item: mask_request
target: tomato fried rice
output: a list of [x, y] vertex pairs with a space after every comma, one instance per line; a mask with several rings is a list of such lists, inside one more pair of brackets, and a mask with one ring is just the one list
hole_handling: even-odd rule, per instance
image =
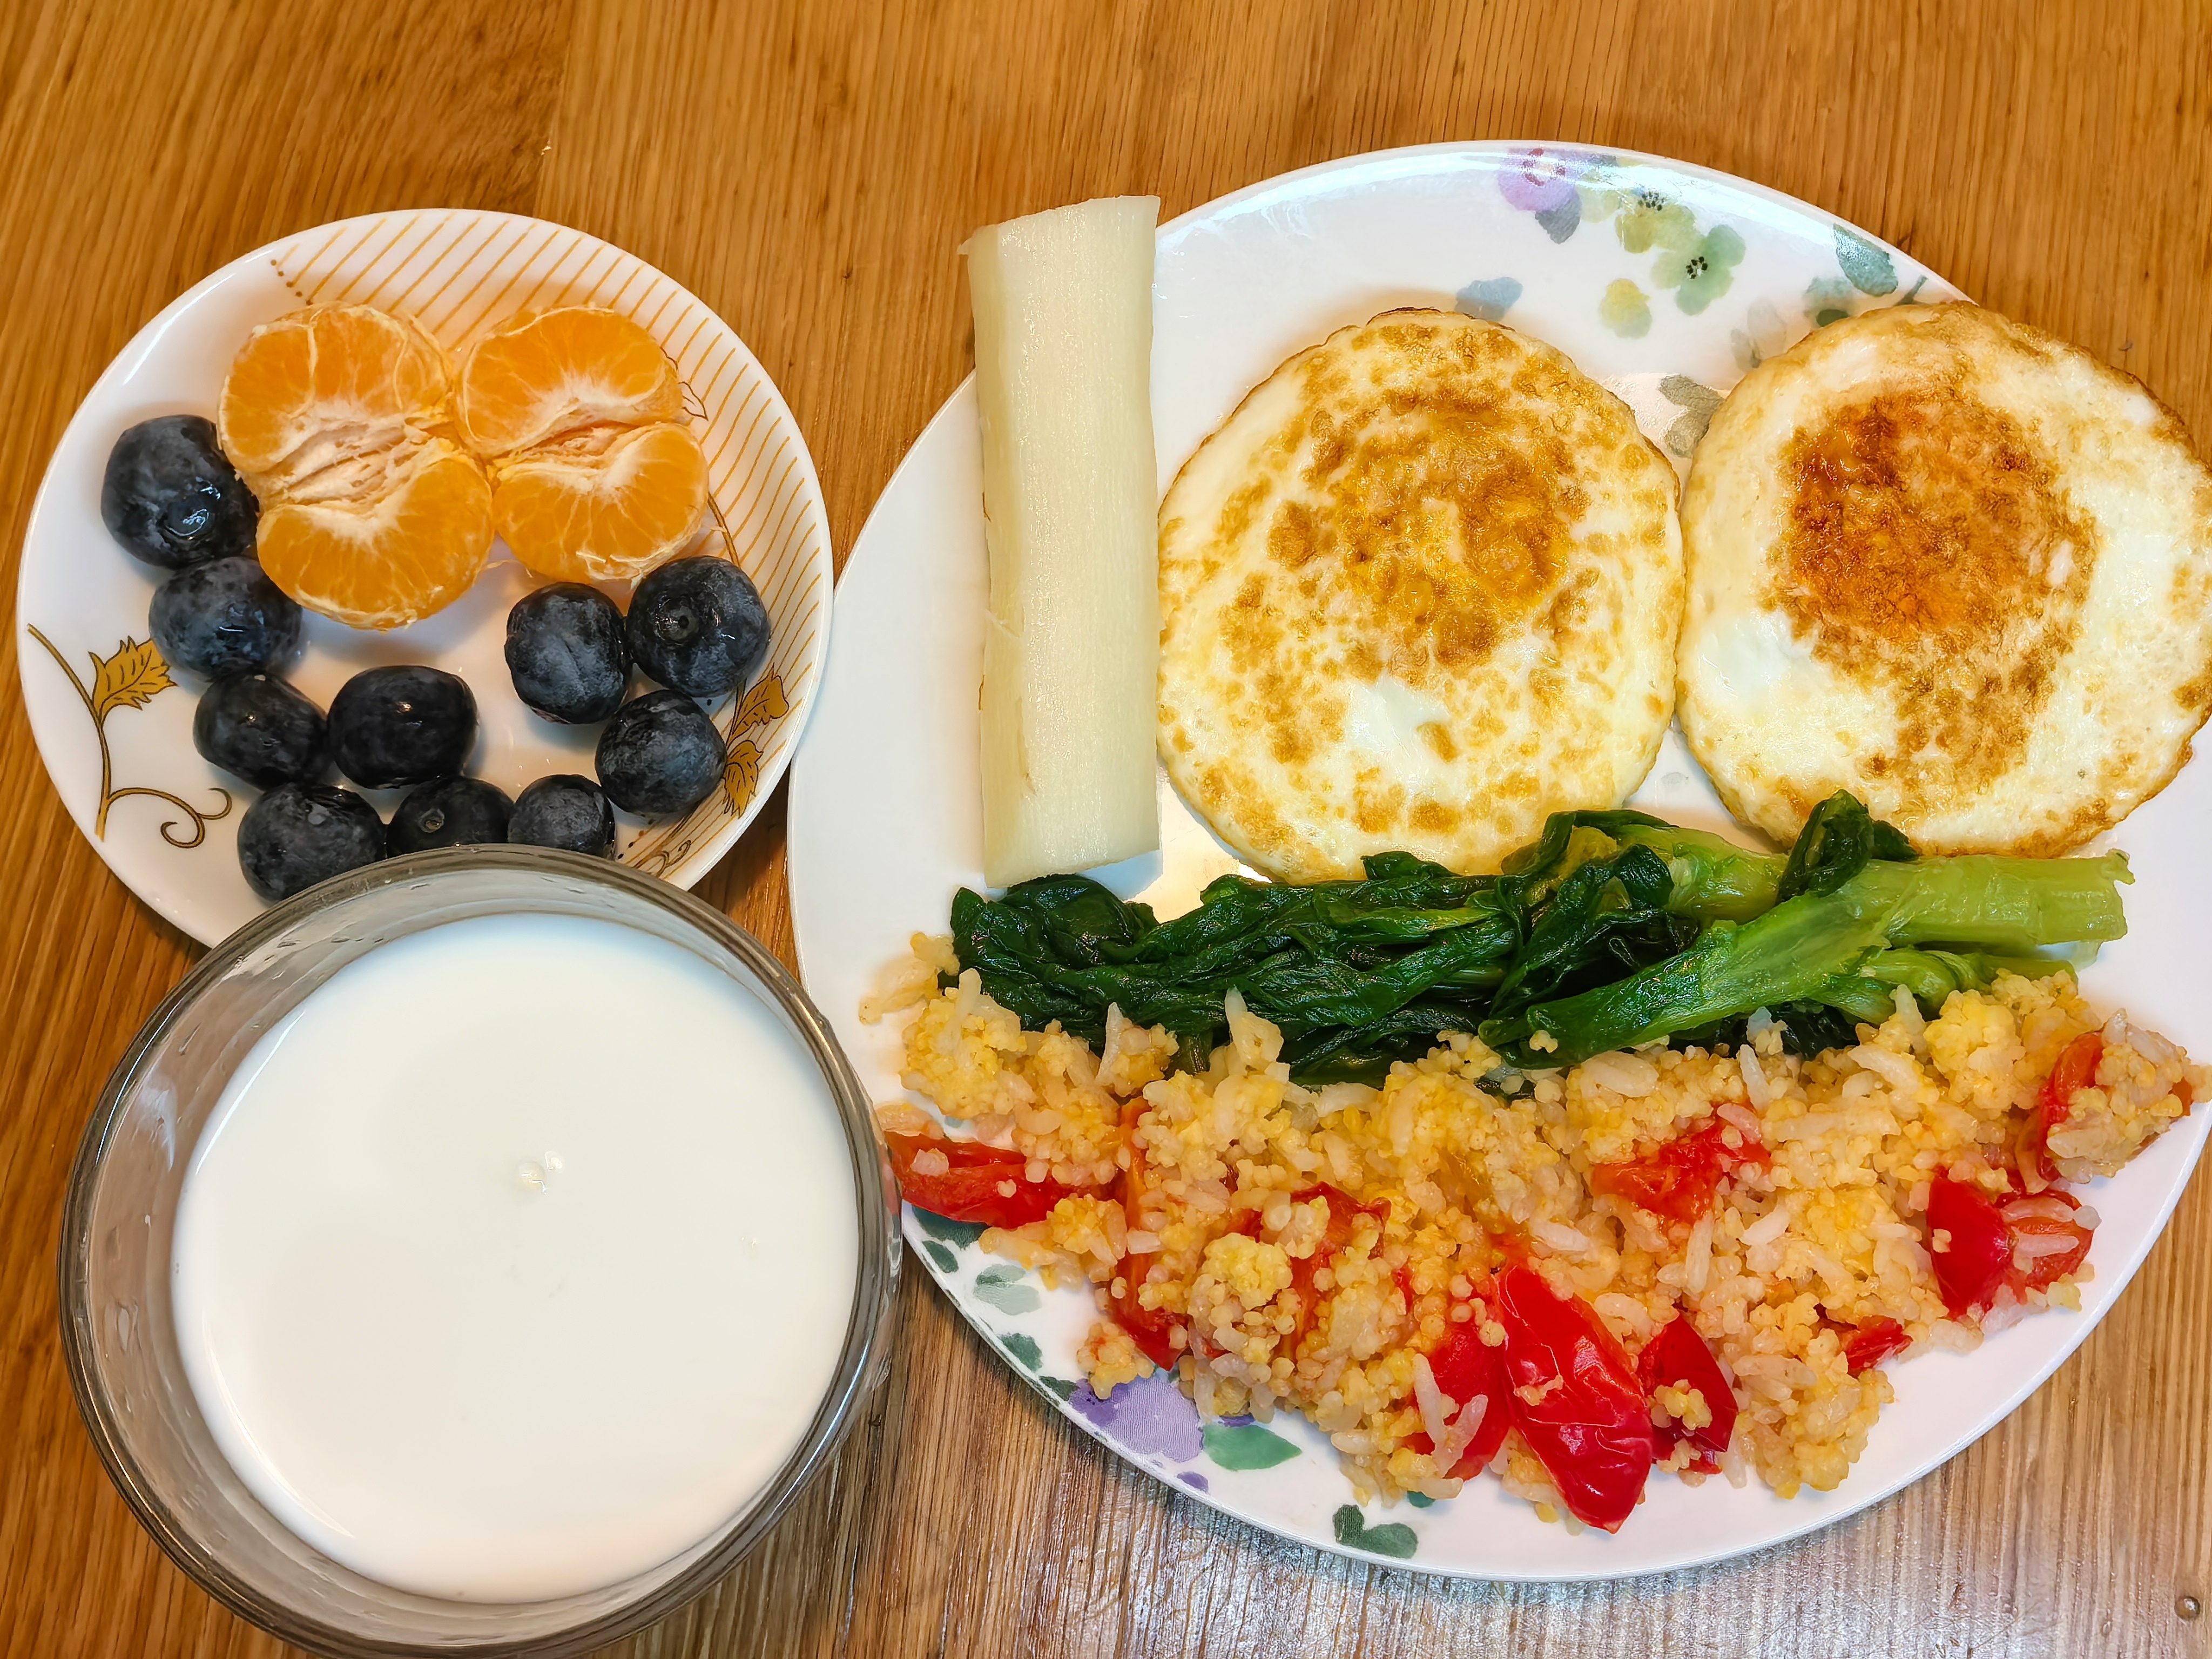
[[1475, 1036], [1455, 1035], [1376, 1087], [1292, 1084], [1275, 1027], [1228, 998], [1230, 1037], [1202, 1075], [1175, 1069], [1176, 1040], [1110, 1014], [1101, 1052], [1056, 1027], [1029, 1032], [957, 965], [948, 939], [917, 934], [913, 955], [862, 1007], [864, 1020], [909, 1010], [903, 1081], [937, 1115], [903, 1102], [878, 1109], [908, 1199], [989, 1221], [981, 1246], [1058, 1281], [1087, 1282], [1100, 1311], [1079, 1358], [1098, 1395], [1164, 1366], [1206, 1418], [1297, 1411], [1329, 1437], [1359, 1498], [1450, 1498], [1486, 1469], [1550, 1518], [1618, 1527], [1651, 1464], [1690, 1480], [1757, 1477], [1784, 1498], [1842, 1481], [1893, 1395], [1881, 1365], [1927, 1347], [1969, 1350], [2004, 1323], [2044, 1308], [2078, 1309], [2096, 1216], [2069, 1188], [2117, 1171], [2212, 1083], [2174, 1044], [2085, 1004], [2069, 974], [1954, 993], [1932, 1020], [1900, 989], [1893, 1017], [1815, 1058], [1785, 1053], [1782, 1029], [1757, 1016], [1741, 1045], [1604, 1053], [1565, 1071], [1512, 1071]]

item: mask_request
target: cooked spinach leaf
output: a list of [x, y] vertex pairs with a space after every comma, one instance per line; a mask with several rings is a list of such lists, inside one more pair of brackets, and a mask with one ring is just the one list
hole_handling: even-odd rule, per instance
[[[2055, 968], [2031, 953], [2046, 945], [2116, 938], [2124, 928], [2116, 884], [2129, 878], [2118, 854], [2098, 860], [1917, 859], [1907, 840], [1843, 793], [1822, 805], [1787, 860], [1632, 811], [1559, 813], [1495, 876], [1464, 877], [1400, 851], [1366, 859], [1364, 879], [1298, 887], [1226, 876], [1208, 885], [1194, 909], [1166, 921], [1081, 875], [1053, 876], [1018, 884], [994, 901], [963, 889], [951, 908], [958, 960], [1031, 1030], [1053, 1023], [1097, 1043], [1109, 1005], [1139, 1024], [1165, 1026], [1195, 1061], [1227, 1036], [1223, 1002], [1231, 990], [1282, 1030], [1291, 1077], [1303, 1083], [1380, 1079], [1392, 1061], [1424, 1054], [1447, 1031], [1476, 1031], [1515, 1065], [1569, 1065], [1595, 1052], [1659, 1039], [1739, 1041], [1745, 1017], [1766, 1006], [1793, 1047], [1852, 1042], [1855, 1021], [1885, 1018], [1901, 984], [1932, 1012], [1952, 988], [1987, 984], [1996, 971]], [[1559, 1046], [1531, 1048], [1539, 1031]]]

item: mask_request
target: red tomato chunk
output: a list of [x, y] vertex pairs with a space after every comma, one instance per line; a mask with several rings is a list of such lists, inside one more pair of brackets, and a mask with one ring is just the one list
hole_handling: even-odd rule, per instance
[[2003, 1279], [2012, 1255], [2010, 1231], [1994, 1203], [1976, 1187], [1939, 1174], [1932, 1182], [1928, 1212], [1935, 1274], [1948, 1310], [1954, 1320], [1966, 1318], [1971, 1310], [1988, 1310]]
[[[1124, 1257], [1117, 1279], [1121, 1289], [1111, 1297], [1113, 1318], [1130, 1336], [1140, 1352], [1163, 1370], [1173, 1368], [1182, 1350], [1174, 1340], [1174, 1333], [1185, 1328], [1185, 1319], [1168, 1310], [1145, 1307], [1139, 1296], [1156, 1253], [1132, 1253]], [[1145, 1225], [1139, 1213], [1146, 1177], [1146, 1164], [1133, 1133], [1146, 1105], [1140, 1097], [1124, 1106], [1121, 1121], [1127, 1160], [1121, 1184], [1126, 1222], [1131, 1231], [1139, 1231]]]
[[1638, 1375], [1646, 1395], [1654, 1398], [1661, 1386], [1698, 1391], [1712, 1417], [1709, 1424], [1690, 1430], [1673, 1421], [1655, 1426], [1655, 1434], [1662, 1449], [1670, 1450], [1675, 1444], [1686, 1441], [1697, 1454], [1692, 1468], [1708, 1475], [1720, 1471], [1717, 1459], [1728, 1450], [1739, 1409], [1735, 1395], [1708, 1344], [1686, 1317], [1677, 1317], [1660, 1330], [1638, 1355]]
[[1514, 1421], [1576, 1518], [1610, 1532], [1617, 1531], [1638, 1502], [1656, 1447], [1644, 1393], [1626, 1356], [1592, 1309], [1578, 1298], [1558, 1297], [1534, 1268], [1515, 1264], [1498, 1275], [1498, 1316], [1506, 1331], [1505, 1366], [1511, 1384]]
[[1910, 1346], [1911, 1339], [1900, 1322], [1893, 1318], [1879, 1317], [1849, 1329], [1844, 1341], [1844, 1353], [1850, 1374], [1856, 1376], [1881, 1364], [1886, 1358]]
[[[1495, 1457], [1512, 1422], [1510, 1389], [1502, 1346], [1491, 1346], [1480, 1338], [1480, 1322], [1472, 1320], [1452, 1326], [1443, 1342], [1427, 1357], [1437, 1387], [1462, 1411], [1478, 1396], [1486, 1402], [1474, 1437], [1451, 1470], [1442, 1472], [1454, 1478], [1471, 1479]], [[1425, 1454], [1434, 1451], [1434, 1443], [1425, 1431], [1417, 1431], [1404, 1442], [1410, 1449]]]
[[2022, 1129], [2016, 1151], [2016, 1161], [2022, 1177], [2032, 1193], [2059, 1179], [2059, 1173], [2048, 1149], [2048, 1134], [2067, 1121], [2074, 1092], [2094, 1085], [2102, 1054], [2101, 1034], [2093, 1031], [2077, 1036], [2062, 1049]]
[[[1709, 1210], [1721, 1179], [1744, 1164], [1766, 1164], [1770, 1158], [1761, 1143], [1729, 1125], [1717, 1122], [1668, 1143], [1640, 1159], [1593, 1167], [1589, 1181], [1592, 1194], [1622, 1198], [1653, 1213], [1692, 1224]], [[1735, 1137], [1739, 1145], [1729, 1146], [1729, 1136]]]
[[2079, 1269], [2088, 1255], [2094, 1231], [2070, 1218], [2080, 1206], [2069, 1194], [2054, 1188], [1998, 1205], [1975, 1186], [1940, 1175], [1932, 1182], [1928, 1216], [1931, 1234], [1940, 1231], [1948, 1236], [1942, 1249], [1933, 1249], [1936, 1277], [1952, 1318], [1978, 1316], [1992, 1307], [2000, 1287], [2009, 1286], [2017, 1297], [2030, 1290], [2043, 1290]]
[[[955, 1220], [1005, 1228], [1018, 1227], [1043, 1218], [1071, 1189], [1050, 1179], [1032, 1181], [1027, 1177], [1027, 1158], [1021, 1153], [972, 1141], [959, 1141], [929, 1135], [887, 1133], [884, 1138], [902, 1198], [916, 1208]], [[930, 1152], [943, 1156], [947, 1166], [942, 1172], [917, 1172], [915, 1162]]]
[[[2087, 1259], [2094, 1232], [2071, 1218], [2080, 1206], [2069, 1194], [2052, 1188], [2036, 1196], [2008, 1201], [1999, 1211], [2009, 1231], [2013, 1254], [2005, 1279], [2017, 1294], [2030, 1289], [2043, 1290], [2077, 1270]], [[2054, 1212], [2054, 1206], [2069, 1212], [2064, 1217]]]

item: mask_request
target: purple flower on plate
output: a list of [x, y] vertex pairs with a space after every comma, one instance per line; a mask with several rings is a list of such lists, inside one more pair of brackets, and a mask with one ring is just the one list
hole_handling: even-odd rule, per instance
[[1086, 1381], [1068, 1397], [1068, 1406], [1119, 1448], [1133, 1453], [1162, 1455], [1180, 1462], [1198, 1457], [1203, 1446], [1196, 1409], [1166, 1374], [1157, 1372], [1115, 1389], [1106, 1399], [1097, 1395]]
[[1186, 1471], [1179, 1474], [1178, 1479], [1194, 1490], [1202, 1492], [1209, 1492], [1209, 1483], [1206, 1476], [1201, 1474]]
[[1516, 209], [1540, 216], [1551, 212], [1576, 199], [1576, 183], [1592, 167], [1597, 158], [1582, 151], [1540, 148], [1509, 151], [1506, 164], [1497, 175], [1501, 195]]

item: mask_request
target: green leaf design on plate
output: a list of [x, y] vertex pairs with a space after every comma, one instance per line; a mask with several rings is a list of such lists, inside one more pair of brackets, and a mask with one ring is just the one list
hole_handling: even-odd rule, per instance
[[1411, 1527], [1401, 1523], [1390, 1523], [1366, 1528], [1358, 1546], [1377, 1553], [1401, 1559], [1410, 1559], [1417, 1552], [1418, 1536]]
[[1259, 1425], [1231, 1425], [1213, 1423], [1203, 1426], [1202, 1441], [1206, 1455], [1218, 1466], [1233, 1470], [1248, 1470], [1271, 1468], [1300, 1455], [1300, 1450], [1293, 1443]]
[[1455, 307], [1464, 313], [1483, 320], [1499, 321], [1523, 294], [1522, 283], [1510, 276], [1473, 281], [1455, 295]]
[[1805, 313], [1816, 327], [1824, 327], [1850, 316], [1860, 300], [1850, 283], [1841, 278], [1823, 276], [1813, 279], [1808, 285], [1804, 301]]
[[1899, 283], [1893, 263], [1886, 251], [1840, 223], [1832, 227], [1838, 261], [1846, 278], [1861, 292], [1877, 298], [1895, 292]]
[[1358, 1504], [1346, 1504], [1335, 1510], [1332, 1520], [1336, 1540], [1345, 1547], [1357, 1548], [1401, 1559], [1411, 1559], [1418, 1547], [1418, 1538], [1413, 1528], [1401, 1522], [1372, 1527], [1366, 1526]]
[[1436, 1500], [1421, 1492], [1414, 1492], [1407, 1493], [1407, 1501], [1413, 1507], [1425, 1510], [1432, 1506]]
[[940, 1273], [949, 1275], [958, 1272], [958, 1261], [954, 1253], [944, 1245], [934, 1241], [929, 1241], [925, 1245], [926, 1254]]
[[1046, 1376], [1037, 1379], [1041, 1385], [1064, 1401], [1070, 1398], [1078, 1386], [1077, 1382]]
[[1686, 375], [1675, 374], [1663, 378], [1659, 390], [1668, 400], [1686, 411], [1669, 426], [1663, 441], [1669, 452], [1686, 459], [1703, 439], [1713, 414], [1723, 401], [1719, 393]]
[[1004, 1348], [1026, 1368], [1033, 1371], [1040, 1369], [1042, 1358], [1040, 1347], [1035, 1340], [1025, 1334], [1018, 1333], [1002, 1336], [1001, 1340]]
[[979, 1299], [1005, 1313], [1016, 1316], [1034, 1311], [1042, 1304], [1039, 1291], [1019, 1282], [1025, 1270], [1011, 1263], [984, 1270], [975, 1280], [975, 1292]]
[[958, 1248], [965, 1248], [975, 1244], [985, 1230], [982, 1224], [957, 1221], [917, 1208], [914, 1212], [925, 1234]]

